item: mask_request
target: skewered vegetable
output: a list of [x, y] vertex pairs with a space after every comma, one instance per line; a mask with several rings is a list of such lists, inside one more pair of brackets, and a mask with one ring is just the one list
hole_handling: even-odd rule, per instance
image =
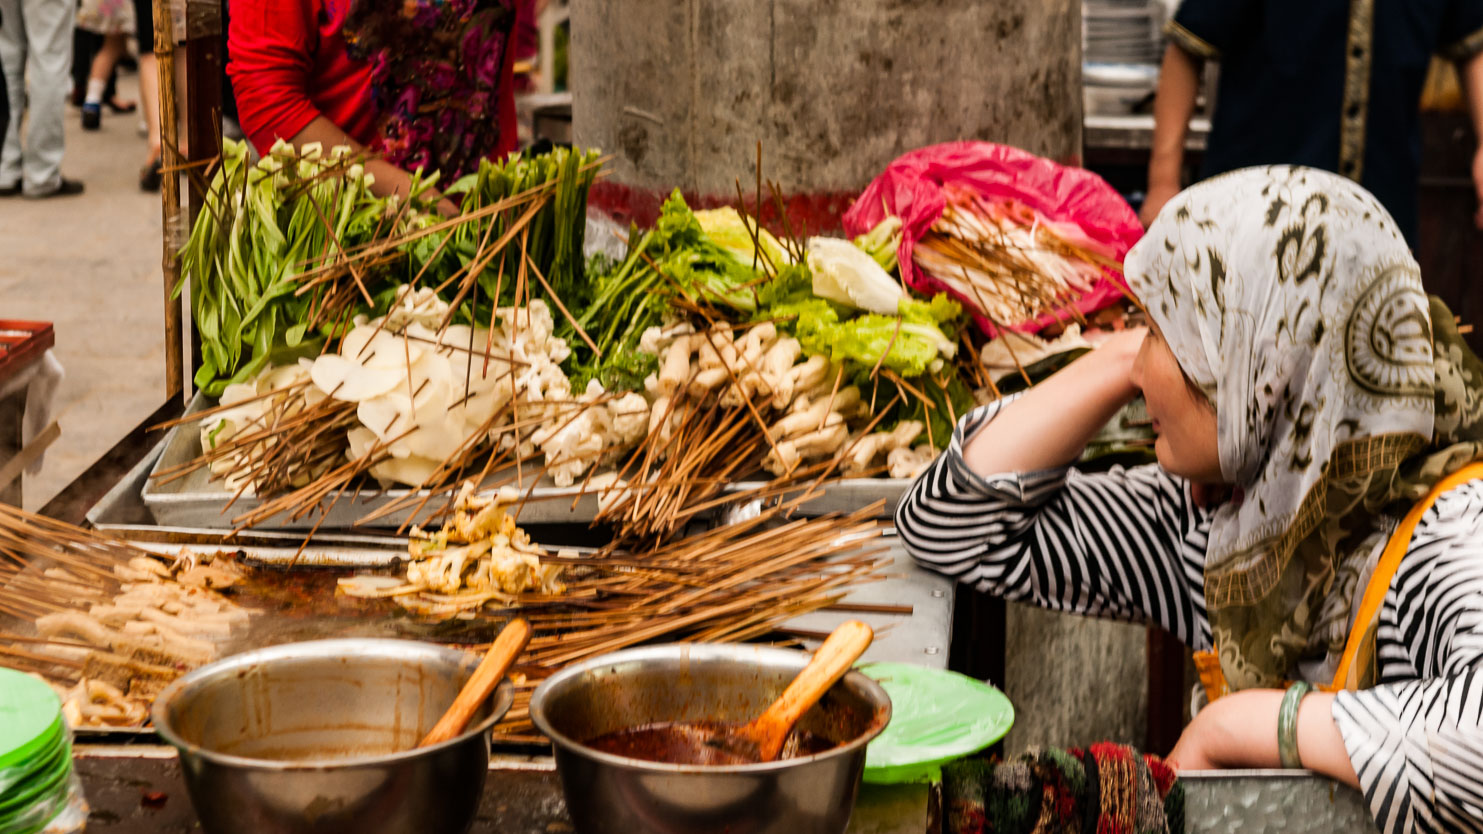
[[[581, 309], [590, 297], [590, 287], [584, 277], [583, 245], [588, 191], [600, 172], [600, 151], [560, 147], [539, 155], [516, 153], [501, 161], [482, 160], [478, 171], [461, 178], [446, 189], [445, 195], [459, 197], [462, 216], [473, 215], [501, 203], [511, 204], [508, 209], [421, 239], [413, 250], [413, 265], [418, 271], [432, 261], [428, 284], [441, 285], [448, 275], [474, 268], [486, 313], [473, 312], [478, 321], [488, 321], [487, 308], [523, 303], [519, 287], [522, 280], [534, 282], [537, 295], [554, 304], [558, 298], [569, 310]], [[518, 199], [538, 191], [543, 195], [529, 220], [523, 217], [530, 208]], [[496, 242], [518, 234], [520, 241], [497, 248]], [[574, 334], [564, 323], [561, 334], [570, 339]]]
[[1107, 270], [1120, 277], [1121, 265], [1105, 245], [1097, 243], [1072, 224], [1056, 224], [1020, 204], [1004, 200], [988, 200], [966, 189], [948, 189], [942, 215], [916, 244], [912, 257], [918, 267], [954, 291], [971, 309], [991, 322], [994, 330], [1012, 327], [1047, 313], [1074, 318], [1078, 315], [1071, 305], [1098, 282]]
[[[655, 353], [639, 351], [641, 337], [649, 329], [678, 323], [674, 298], [685, 295], [746, 313], [756, 308], [755, 289], [762, 275], [752, 269], [750, 236], [742, 250], [732, 221], [722, 214], [709, 214], [707, 223], [721, 233], [729, 248], [724, 248], [712, 240], [677, 189], [665, 202], [655, 228], [631, 239], [629, 253], [617, 268], [598, 279], [592, 297], [579, 316], [577, 324], [588, 331], [597, 345], [596, 353], [576, 344], [571, 377], [580, 386], [595, 378], [609, 391], [638, 390], [643, 379], [655, 370]], [[787, 258], [771, 235], [762, 239], [767, 258]]]
[[415, 527], [409, 540], [409, 552], [414, 560], [408, 565], [405, 583], [381, 577], [356, 576], [338, 581], [339, 590], [347, 595], [368, 598], [393, 598], [401, 605], [424, 615], [446, 616], [477, 609], [492, 601], [505, 605], [515, 601], [517, 595], [532, 592], [556, 596], [565, 590], [560, 580], [561, 566], [549, 561], [545, 551], [531, 543], [528, 534], [516, 526], [515, 520], [504, 511], [520, 497], [508, 488], [493, 496], [477, 496], [471, 484], [466, 484], [457, 499], [452, 517], [434, 534]]
[[907, 293], [868, 253], [849, 241], [834, 238], [814, 237], [809, 240], [807, 254], [808, 265], [813, 277], [812, 289], [815, 296], [840, 304], [875, 313], [891, 315], [896, 313], [900, 302], [908, 298]]
[[[323, 285], [300, 296], [298, 275], [342, 261], [347, 253], [372, 241], [404, 231], [410, 214], [395, 197], [378, 197], [369, 190], [374, 180], [342, 146], [325, 154], [318, 145], [307, 145], [301, 153], [281, 141], [255, 165], [248, 163], [246, 143], [226, 139], [220, 164], [186, 245], [181, 252], [181, 281], [173, 290], [177, 296], [189, 281], [191, 288], [193, 322], [201, 338], [203, 361], [195, 376], [195, 384], [211, 396], [220, 396], [227, 385], [252, 378], [271, 362], [288, 365], [297, 356], [316, 354], [323, 341], [310, 328], [328, 291]], [[384, 262], [355, 270], [360, 293], [376, 292], [388, 276]], [[414, 180], [412, 204], [436, 179]]]
[[901, 218], [894, 216], [887, 216], [870, 231], [854, 239], [854, 244], [869, 255], [887, 272], [894, 271], [898, 264], [898, 252], [901, 241], [901, 232], [903, 225]]

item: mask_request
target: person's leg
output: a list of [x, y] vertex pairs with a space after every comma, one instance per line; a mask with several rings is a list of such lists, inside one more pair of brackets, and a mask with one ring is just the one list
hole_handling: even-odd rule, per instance
[[23, 161], [25, 194], [33, 196], [44, 196], [57, 191], [64, 185], [60, 170], [64, 149], [64, 113], [71, 55], [71, 36], [76, 9], [70, 0], [22, 0], [28, 49], [26, 70], [28, 91], [27, 106], [28, 123]]
[[146, 190], [158, 190], [162, 178], [158, 170], [161, 157], [157, 62], [154, 53], [152, 8], [149, 0], [135, 0], [135, 27], [139, 60], [139, 75], [140, 103], [143, 109], [148, 138], [148, 152], [140, 178], [140, 186]]
[[[111, 67], [108, 75], [102, 100], [105, 102], [111, 102], [115, 100], [116, 96], [117, 62], [116, 60], [113, 67]], [[128, 36], [120, 36], [125, 38]]]
[[82, 124], [84, 129], [95, 130], [100, 126], [102, 104], [105, 100], [110, 77], [114, 70], [116, 62], [126, 49], [126, 35], [122, 34], [106, 35], [103, 44], [94, 58], [82, 110]]
[[3, 62], [0, 62], [0, 142], [3, 142], [3, 138], [7, 132], [10, 121], [8, 86], [6, 82], [6, 74], [4, 70]]
[[8, 126], [0, 150], [0, 192], [19, 188], [22, 176], [22, 151], [20, 137], [23, 110], [25, 105], [24, 74], [26, 50], [24, 28], [25, 24], [20, 0], [0, 0], [0, 61], [7, 89]]
[[71, 62], [72, 94], [70, 98], [72, 105], [80, 107], [82, 105], [93, 59], [102, 42], [102, 36], [81, 26], [75, 26], [73, 33], [73, 57]]
[[148, 148], [146, 160], [140, 177], [140, 184], [143, 189], [149, 191], [158, 191], [162, 178], [159, 170], [161, 158], [161, 138], [159, 115], [157, 62], [153, 51], [139, 53], [139, 75], [140, 99], [148, 132]]

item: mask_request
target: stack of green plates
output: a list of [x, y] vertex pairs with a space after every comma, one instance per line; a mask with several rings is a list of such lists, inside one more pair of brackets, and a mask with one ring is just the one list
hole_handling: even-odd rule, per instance
[[1013, 725], [1014, 711], [1010, 701], [995, 687], [954, 672], [895, 663], [872, 663], [859, 666], [861, 672], [880, 683], [892, 700], [892, 718], [884, 731], [868, 745], [863, 780], [874, 785], [935, 781], [940, 779], [940, 765], [982, 750], [1002, 738]]
[[0, 668], [0, 831], [30, 834], [41, 830], [69, 802], [72, 765], [69, 736], [62, 716], [60, 699], [46, 683], [34, 677], [10, 669]]

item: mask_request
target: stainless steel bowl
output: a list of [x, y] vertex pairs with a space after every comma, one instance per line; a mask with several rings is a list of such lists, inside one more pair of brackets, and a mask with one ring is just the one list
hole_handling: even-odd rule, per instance
[[818, 755], [761, 764], [707, 767], [650, 762], [596, 751], [583, 743], [609, 732], [656, 722], [711, 720], [742, 722], [752, 719], [774, 700], [810, 659], [808, 653], [751, 645], [671, 644], [620, 651], [568, 668], [545, 681], [533, 695], [529, 711], [536, 726], [552, 740], [568, 809], [579, 831], [588, 834], [655, 832], [662, 834], [807, 834], [836, 834], [845, 830], [855, 801], [867, 743], [883, 730], [890, 718], [890, 699], [879, 685], [858, 672], [849, 672], [797, 725], [840, 744]]
[[155, 729], [178, 750], [187, 787], [204, 830], [210, 834], [369, 834], [417, 832], [460, 834], [468, 829], [477, 809], [489, 761], [489, 729], [511, 707], [513, 686], [504, 680], [461, 737], [423, 749], [412, 749], [452, 702], [480, 659], [473, 654], [431, 644], [389, 639], [348, 639], [295, 643], [247, 652], [200, 668], [171, 684], [155, 701], [152, 716]]

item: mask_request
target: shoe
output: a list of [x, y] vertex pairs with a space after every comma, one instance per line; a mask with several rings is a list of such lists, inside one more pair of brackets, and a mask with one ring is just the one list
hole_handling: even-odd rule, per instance
[[39, 194], [26, 193], [22, 195], [24, 199], [35, 200], [78, 195], [84, 193], [84, 184], [78, 181], [62, 178], [58, 187], [51, 191]]
[[12, 186], [0, 187], [0, 198], [19, 196], [22, 192], [22, 187], [20, 183], [17, 183]]
[[141, 190], [148, 192], [158, 192], [162, 185], [162, 160], [157, 160], [141, 170], [139, 182]]
[[95, 131], [100, 129], [101, 121], [101, 105], [97, 103], [85, 103], [82, 108], [82, 114], [81, 121], [83, 130]]
[[138, 108], [136, 102], [128, 101], [122, 101], [115, 97], [102, 103], [109, 111], [115, 114], [126, 114], [135, 112]]

